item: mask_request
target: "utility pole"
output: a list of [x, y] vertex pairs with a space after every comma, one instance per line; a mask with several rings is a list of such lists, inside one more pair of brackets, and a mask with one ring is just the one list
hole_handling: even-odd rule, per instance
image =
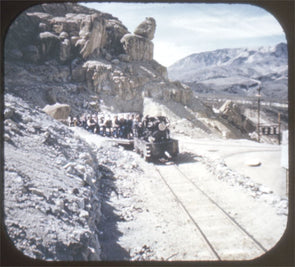
[[281, 115], [282, 114], [278, 113], [278, 143], [280, 146], [281, 142]]
[[256, 141], [260, 142], [260, 105], [261, 97], [260, 92], [261, 88], [259, 85], [258, 90], [258, 96], [257, 94], [258, 100], [258, 107], [257, 114], [258, 112], [257, 116], [258, 114], [257, 123], [257, 128], [258, 140]]

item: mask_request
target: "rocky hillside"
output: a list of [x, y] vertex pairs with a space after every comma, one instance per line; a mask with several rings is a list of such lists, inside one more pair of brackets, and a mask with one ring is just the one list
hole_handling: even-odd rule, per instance
[[[35, 6], [23, 12], [11, 25], [5, 38], [5, 91], [21, 98], [36, 107], [42, 108], [47, 113], [59, 120], [66, 119], [68, 115], [79, 116], [85, 113], [110, 112], [137, 112], [153, 115], [167, 115], [173, 119], [173, 131], [188, 133], [192, 127], [197, 127], [193, 133], [197, 136], [203, 136], [209, 134], [220, 136], [230, 136], [234, 138], [249, 138], [249, 129], [254, 129], [255, 121], [251, 122], [245, 118], [244, 114], [234, 111], [240, 122], [233, 125], [232, 121], [226, 116], [218, 117], [214, 111], [214, 106], [194, 97], [192, 89], [183, 83], [169, 80], [166, 68], [158, 63], [153, 58], [153, 39], [156, 28], [156, 21], [152, 18], [146, 18], [131, 34], [119, 19], [108, 14], [71, 3], [62, 4], [44, 4]], [[196, 61], [194, 68], [199, 70], [203, 68], [204, 84], [208, 81], [217, 81], [218, 86], [222, 86], [225, 81], [237, 81], [236, 89], [245, 86], [240, 83], [241, 76], [220, 78], [216, 64], [225, 67], [221, 68], [229, 75], [229, 70], [237, 61], [242, 59], [240, 50], [222, 50], [214, 54], [204, 53], [201, 59]], [[273, 53], [273, 57], [277, 59], [277, 71], [281, 68], [279, 55], [285, 53], [284, 45], [279, 45]], [[259, 78], [254, 81], [252, 76], [248, 91], [256, 90]], [[183, 60], [182, 68], [177, 74], [186, 75], [185, 60]], [[252, 55], [253, 61], [260, 52], [261, 62], [264, 54], [263, 50]], [[209, 69], [216, 68], [217, 74], [213, 77]], [[244, 54], [249, 56], [253, 52], [244, 50]], [[212, 90], [211, 85], [206, 87], [205, 92]], [[191, 87], [195, 89], [195, 81], [191, 81]], [[198, 90], [204, 87], [197, 85]], [[222, 93], [229, 88], [221, 89]], [[270, 73], [273, 67], [268, 67]], [[186, 62], [190, 66], [190, 62]]]
[[179, 80], [187, 84], [198, 94], [213, 94], [227, 96], [231, 95], [244, 97], [256, 95], [258, 87], [261, 86], [261, 93], [264, 98], [270, 100], [276, 99], [279, 100], [287, 100], [288, 94], [288, 63], [287, 46], [284, 42], [272, 47], [263, 47], [256, 49], [223, 49], [210, 52], [197, 53], [189, 56], [177, 62], [168, 68], [169, 77], [173, 80]]
[[66, 103], [72, 107], [73, 113], [77, 113], [86, 108], [95, 111], [99, 111], [99, 104], [103, 101], [111, 110], [119, 112], [135, 111], [142, 112], [144, 96], [168, 101], [172, 100], [184, 104], [190, 104], [192, 91], [188, 88], [179, 83], [171, 83], [167, 77], [167, 69], [153, 60], [153, 39], [157, 24], [153, 18], [147, 18], [135, 29], [133, 34], [116, 18], [111, 15], [70, 3], [65, 4], [45, 4], [35, 6], [23, 12], [10, 27], [5, 42], [5, 60], [6, 90], [15, 92], [23, 98], [34, 102], [34, 104], [43, 107], [47, 104]]
[[[131, 34], [119, 20], [111, 15], [74, 4], [39, 4], [25, 11], [11, 24], [5, 40], [4, 83], [5, 87], [4, 134], [5, 156], [4, 175], [5, 179], [4, 194], [4, 223], [9, 239], [15, 247], [25, 255], [33, 258], [51, 260], [101, 260], [100, 237], [101, 205], [104, 192], [109, 187], [100, 181], [111, 179], [116, 175], [122, 177], [129, 175], [137, 166], [132, 166], [132, 170], [126, 167], [131, 161], [124, 151], [112, 148], [105, 144], [98, 148], [92, 147], [73, 133], [69, 128], [60, 122], [66, 119], [69, 115], [78, 116], [84, 113], [111, 112], [145, 112], [144, 104], [147, 98], [162, 104], [169, 110], [168, 104], [174, 104], [177, 108], [173, 113], [178, 118], [184, 111], [188, 117], [193, 115], [186, 111], [184, 105], [194, 105], [191, 89], [178, 82], [170, 82], [167, 77], [167, 69], [153, 60], [153, 45], [152, 41], [157, 24], [153, 18], [147, 18]], [[158, 108], [146, 112], [158, 112]], [[201, 103], [194, 108], [203, 108]]]
[[5, 180], [4, 199], [5, 225], [8, 234], [15, 247], [25, 255], [33, 258], [51, 260], [99, 260], [101, 249], [97, 234], [98, 230], [98, 224], [101, 219], [101, 201], [98, 196], [101, 191], [101, 179], [103, 175], [97, 160], [95, 151], [78, 137], [67, 127], [47, 115], [38, 108], [34, 108], [20, 98], [7, 94], [5, 95], [6, 105], [4, 113], [5, 119], [4, 123], [5, 131], [5, 147], [4, 151], [5, 157]]

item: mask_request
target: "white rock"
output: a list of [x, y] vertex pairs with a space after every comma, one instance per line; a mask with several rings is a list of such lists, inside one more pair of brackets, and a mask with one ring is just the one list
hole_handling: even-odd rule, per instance
[[80, 211], [79, 217], [84, 218], [88, 218], [89, 217], [89, 213], [85, 210], [81, 210], [83, 211]]
[[249, 160], [245, 161], [245, 165], [252, 167], [257, 167], [261, 165], [262, 164], [260, 160], [255, 158], [251, 159], [247, 159]]

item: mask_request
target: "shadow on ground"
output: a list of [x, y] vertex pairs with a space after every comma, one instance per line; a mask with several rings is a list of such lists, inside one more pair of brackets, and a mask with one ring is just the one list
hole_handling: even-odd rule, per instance
[[198, 155], [190, 152], [181, 152], [183, 153], [179, 153], [176, 158], [170, 159], [159, 159], [152, 161], [155, 165], [170, 165], [174, 164], [178, 165], [182, 164], [198, 162], [198, 158], [200, 158], [202, 157]]
[[115, 213], [115, 208], [107, 201], [110, 199], [110, 195], [114, 192], [117, 194], [116, 185], [115, 185], [112, 171], [105, 167], [100, 167], [100, 170], [103, 175], [101, 181], [102, 203], [101, 212], [102, 210], [102, 217], [101, 221], [98, 226], [101, 234], [100, 237], [100, 241], [102, 252], [101, 259], [104, 261], [125, 261], [130, 260], [130, 254], [123, 248], [117, 243], [122, 234], [118, 229], [117, 223], [123, 219]]

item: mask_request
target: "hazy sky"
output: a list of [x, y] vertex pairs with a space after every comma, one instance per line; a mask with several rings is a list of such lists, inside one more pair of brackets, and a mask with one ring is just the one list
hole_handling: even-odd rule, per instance
[[132, 33], [139, 24], [147, 17], [151, 17], [155, 18], [157, 26], [154, 41], [154, 59], [164, 66], [169, 66], [178, 60], [191, 54], [206, 51], [210, 51], [223, 48], [231, 48], [269, 46], [274, 45], [280, 42], [286, 42], [285, 34], [277, 20], [269, 13], [263, 9], [252, 5], [232, 4], [200, 4], [190, 3], [186, 4], [182, 3], [117, 3], [113, 2], [109, 3], [90, 3], [83, 3], [88, 7], [96, 9], [103, 12], [109, 13], [118, 18], [128, 29]]

